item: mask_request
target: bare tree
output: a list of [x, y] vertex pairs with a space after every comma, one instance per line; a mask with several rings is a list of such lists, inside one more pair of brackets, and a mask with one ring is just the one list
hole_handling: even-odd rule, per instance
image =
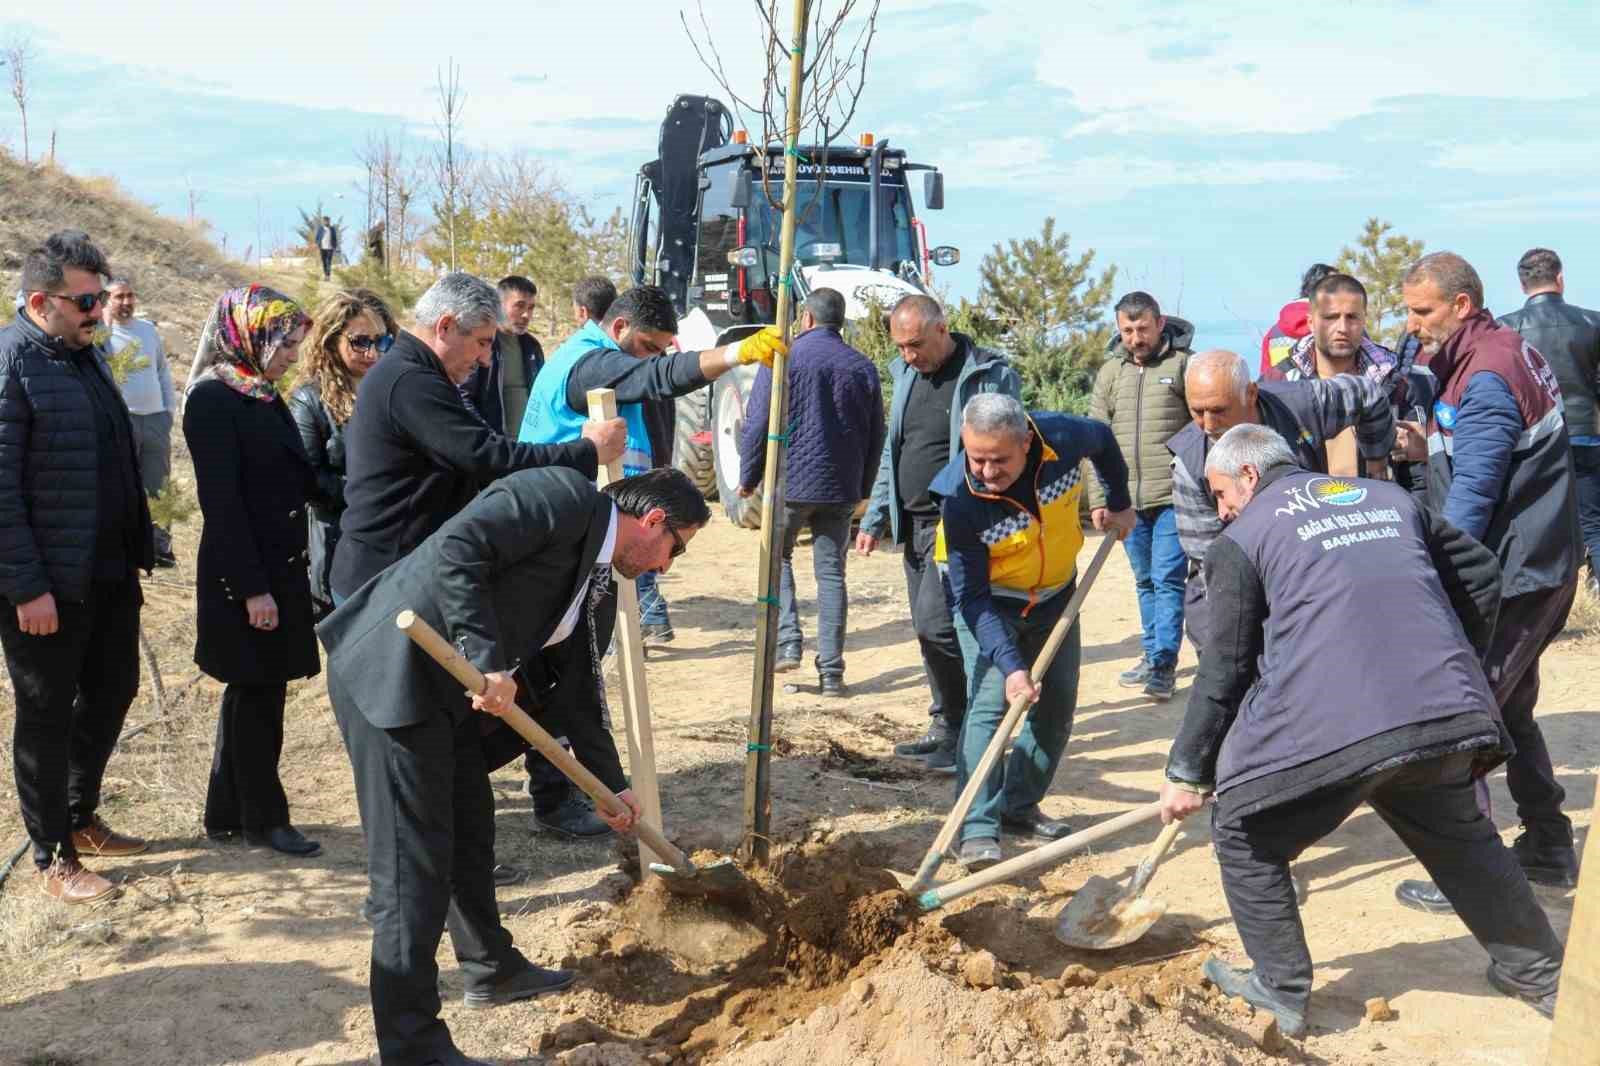
[[369, 134], [364, 145], [356, 151], [356, 157], [366, 171], [367, 212], [369, 220], [368, 237], [381, 224], [385, 269], [405, 264], [418, 221], [409, 213], [422, 181], [417, 168], [408, 157], [402, 136], [383, 131]]
[[460, 67], [450, 58], [445, 69], [437, 72], [437, 97], [440, 115], [434, 122], [442, 142], [433, 159], [434, 178], [443, 198], [448, 241], [450, 270], [457, 270], [457, 195], [462, 183], [463, 170], [467, 162], [464, 152], [457, 142], [462, 112], [466, 97], [460, 86]]
[[0, 52], [0, 64], [6, 68], [10, 93], [20, 111], [23, 156], [24, 165], [30, 162], [30, 153], [28, 127], [29, 73], [35, 53], [30, 39], [20, 33], [12, 36]]
[[[853, 120], [864, 85], [881, 0], [789, 0], [808, 3], [807, 17], [811, 24], [804, 64], [800, 108], [802, 130], [814, 131], [809, 141], [821, 149], [821, 162], [826, 163], [827, 148]], [[759, 121], [761, 145], [783, 147], [788, 113], [790, 41], [781, 29], [780, 0], [752, 0], [764, 42], [764, 67], [759, 94], [736, 91], [713, 37], [703, 0], [695, 0], [700, 31], [691, 28], [686, 12], [680, 9], [680, 20], [700, 61], [731, 100], [736, 119], [742, 128], [752, 129], [746, 115]], [[782, 209], [780, 194], [772, 189], [773, 170], [781, 167], [781, 157], [766, 153], [761, 162], [763, 192], [774, 211]], [[825, 166], [815, 168], [819, 190], [825, 174]], [[812, 197], [806, 210], [814, 209], [820, 198]]]

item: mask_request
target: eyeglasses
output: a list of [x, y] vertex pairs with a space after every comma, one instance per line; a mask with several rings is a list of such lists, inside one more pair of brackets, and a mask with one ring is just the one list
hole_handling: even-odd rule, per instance
[[52, 298], [64, 300], [74, 305], [80, 312], [89, 313], [94, 311], [106, 303], [109, 295], [107, 291], [103, 290], [93, 293], [79, 295], [75, 296], [66, 294], [40, 291], [42, 294]]
[[358, 335], [346, 335], [345, 339], [353, 350], [364, 352], [376, 346], [379, 353], [385, 353], [390, 350], [394, 341], [393, 335], [385, 334], [380, 336]]
[[673, 547], [671, 551], [670, 558], [675, 559], [683, 555], [686, 551], [686, 544], [672, 527], [666, 526], [667, 530], [673, 541]]

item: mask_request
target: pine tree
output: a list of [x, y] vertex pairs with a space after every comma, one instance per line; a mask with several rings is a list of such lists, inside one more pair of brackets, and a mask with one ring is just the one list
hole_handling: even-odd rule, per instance
[[1347, 246], [1342, 249], [1335, 265], [1338, 270], [1358, 278], [1367, 289], [1367, 332], [1374, 340], [1392, 348], [1397, 344], [1404, 331], [1406, 313], [1401, 291], [1402, 281], [1408, 269], [1423, 254], [1424, 242], [1392, 232], [1392, 224], [1372, 216], [1367, 220], [1354, 248]]

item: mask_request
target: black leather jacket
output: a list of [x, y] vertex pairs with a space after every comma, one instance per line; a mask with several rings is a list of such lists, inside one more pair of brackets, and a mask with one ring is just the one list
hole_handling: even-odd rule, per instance
[[1554, 371], [1561, 389], [1564, 413], [1569, 436], [1600, 435], [1600, 407], [1597, 403], [1597, 373], [1600, 369], [1600, 313], [1571, 305], [1557, 293], [1540, 293], [1528, 298], [1524, 307], [1501, 317], [1499, 322], [1521, 334], [1546, 360]]

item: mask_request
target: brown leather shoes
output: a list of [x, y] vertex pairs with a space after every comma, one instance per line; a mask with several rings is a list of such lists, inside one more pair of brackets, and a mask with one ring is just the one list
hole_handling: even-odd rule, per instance
[[48, 896], [66, 904], [85, 904], [104, 898], [115, 892], [115, 887], [109, 880], [86, 869], [75, 859], [60, 859], [38, 874], [41, 891]]
[[144, 840], [115, 832], [97, 815], [90, 825], [73, 832], [72, 839], [75, 848], [82, 853], [105, 857], [123, 857], [144, 853], [148, 848], [148, 843]]

